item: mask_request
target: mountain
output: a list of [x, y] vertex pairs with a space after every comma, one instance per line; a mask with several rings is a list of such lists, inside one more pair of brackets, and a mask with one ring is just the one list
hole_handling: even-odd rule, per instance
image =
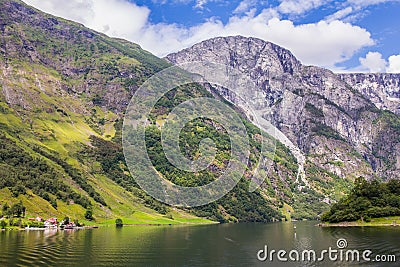
[[[265, 101], [271, 112], [265, 115], [284, 135], [274, 136], [290, 148], [292, 154], [296, 156], [303, 182], [309, 190], [323, 194], [327, 203], [334, 199], [334, 192], [332, 188], [346, 188], [346, 181], [351, 181], [360, 176], [370, 179], [381, 179], [400, 178], [400, 119], [398, 115], [398, 98], [400, 75], [396, 74], [336, 74], [323, 68], [302, 65], [291, 52], [274, 44], [255, 38], [248, 38], [240, 36], [216, 38], [202, 42], [179, 52], [168, 55], [166, 59], [175, 64], [206, 61], [229, 66], [250, 78], [255, 85], [262, 91]], [[220, 86], [213, 86], [215, 90], [230, 102], [241, 105], [236, 96]], [[269, 174], [272, 180], [281, 179], [295, 181], [297, 176], [285, 177], [272, 169]], [[248, 90], [247, 95], [251, 96], [254, 92]], [[284, 141], [286, 136], [290, 141]]]
[[354, 88], [362, 94], [379, 108], [379, 109], [388, 110], [398, 115], [400, 114], [400, 74], [382, 73], [376, 73], [378, 74], [370, 73], [366, 74], [358, 73], [351, 73], [347, 74], [340, 74], [339, 77], [348, 84]]
[[[84, 220], [85, 210], [93, 211], [96, 222], [113, 222], [118, 216], [128, 223], [177, 223], [218, 221], [222, 222], [271, 221], [287, 218], [318, 218], [328, 207], [328, 203], [338, 200], [351, 189], [354, 179], [360, 176], [385, 179], [399, 176], [399, 116], [377, 105], [372, 94], [368, 95], [345, 78], [322, 68], [302, 65], [289, 51], [278, 46], [255, 38], [229, 37], [208, 40], [163, 59], [158, 58], [130, 42], [109, 37], [86, 28], [82, 25], [43, 13], [17, 0], [0, 0], [0, 139], [0, 204], [14, 204], [20, 201], [26, 206], [27, 216], [67, 216]], [[248, 133], [251, 153], [244, 177], [231, 192], [216, 202], [198, 208], [173, 208], [154, 199], [141, 190], [130, 173], [124, 159], [121, 136], [124, 112], [133, 94], [152, 75], [174, 64], [201, 60], [212, 61], [231, 66], [249, 77], [265, 93], [263, 104], [273, 111], [262, 116], [275, 124], [276, 131], [273, 135], [247, 117], [241, 106], [225, 88], [210, 84], [191, 84], [175, 88], [157, 102], [146, 126], [146, 146], [154, 168], [165, 178], [181, 186], [199, 186], [215, 180], [227, 168], [230, 152], [227, 133], [219, 124], [205, 118], [200, 118], [188, 123], [179, 135], [187, 158], [199, 157], [199, 144], [204, 137], [212, 139], [218, 149], [214, 160], [203, 172], [191, 173], [177, 169], [168, 160], [162, 149], [160, 128], [165, 123], [168, 113], [181, 103], [194, 97], [207, 97], [228, 100], [239, 114]], [[270, 168], [258, 172], [265, 181], [262, 187], [249, 193], [250, 179], [256, 172], [260, 159], [270, 161]], [[262, 155], [263, 139], [276, 142], [276, 151]]]
[[[46, 14], [17, 0], [0, 0], [0, 139], [0, 204], [10, 206], [21, 201], [26, 208], [26, 217], [68, 217], [84, 220], [86, 211], [92, 211], [96, 223], [112, 223], [120, 216], [125, 223], [164, 223], [168, 224], [218, 221], [223, 222], [280, 220], [282, 215], [278, 208], [284, 203], [281, 198], [266, 198], [262, 191], [248, 192], [249, 181], [244, 179], [225, 197], [214, 203], [202, 207], [187, 209], [172, 208], [152, 198], [140, 189], [126, 166], [122, 148], [121, 133], [125, 109], [134, 93], [147, 78], [172, 64], [143, 50], [137, 45], [123, 40], [111, 38], [86, 28], [79, 24]], [[212, 96], [200, 85], [188, 85], [170, 92], [158, 102], [146, 128], [149, 155], [157, 171], [168, 179], [178, 184], [189, 186], [204, 184], [213, 180], [226, 168], [230, 148], [226, 144], [226, 133], [213, 127], [213, 123], [204, 119], [190, 123], [182, 134], [188, 158], [198, 155], [198, 145], [203, 137], [211, 138], [220, 149], [215, 161], [203, 172], [193, 174], [175, 169], [168, 161], [162, 150], [159, 129], [171, 109], [185, 100], [200, 96]], [[242, 118], [252, 137], [252, 161], [248, 163], [246, 176], [249, 176], [254, 168], [260, 145], [260, 130]], [[295, 169], [294, 159], [286, 148], [282, 146], [278, 149], [281, 157], [277, 164], [282, 171], [291, 172]]]
[[124, 169], [121, 144], [118, 140], [122, 125], [122, 114], [130, 98], [131, 91], [152, 74], [166, 67], [168, 63], [143, 50], [137, 45], [121, 40], [113, 39], [66, 20], [45, 14], [19, 1], [0, 0], [0, 7], [0, 171], [0, 203], [11, 205], [21, 201], [26, 208], [26, 217], [69, 217], [84, 220], [85, 210], [92, 210], [97, 223], [113, 223], [116, 217], [124, 218], [124, 223], [160, 223], [207, 222], [183, 211], [175, 211], [156, 201], [140, 190], [133, 179]]

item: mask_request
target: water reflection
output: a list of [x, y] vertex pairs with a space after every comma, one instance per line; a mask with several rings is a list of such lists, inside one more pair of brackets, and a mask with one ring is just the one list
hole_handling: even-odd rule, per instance
[[[70, 266], [354, 266], [355, 264], [334, 263], [330, 262], [316, 263], [303, 263], [261, 262], [257, 260], [256, 253], [266, 245], [271, 249], [279, 250], [284, 249], [288, 251], [295, 249], [299, 251], [310, 249], [318, 251], [332, 247], [336, 249], [336, 241], [340, 238], [345, 238], [348, 243], [348, 248], [361, 250], [370, 249], [375, 253], [400, 255], [400, 228], [392, 227], [372, 228], [326, 228], [316, 227], [314, 222], [298, 222], [294, 223], [250, 224], [196, 226], [180, 227], [165, 226], [159, 227], [125, 227], [121, 228], [107, 227], [98, 229], [74, 231], [6, 231], [0, 233], [0, 266], [53, 266], [57, 265]], [[358, 266], [397, 266], [397, 264], [382, 264], [372, 263], [368, 265], [364, 262]]]

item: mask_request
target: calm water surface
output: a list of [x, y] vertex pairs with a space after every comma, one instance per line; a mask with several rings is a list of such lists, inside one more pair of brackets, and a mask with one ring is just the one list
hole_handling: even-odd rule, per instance
[[[107, 227], [89, 230], [67, 231], [12, 231], [0, 232], [0, 266], [400, 266], [400, 227], [327, 228], [315, 227], [316, 222], [260, 224], [209, 225], [205, 226], [175, 226], [127, 227], [121, 228]], [[278, 263], [275, 257], [274, 262], [260, 262], [257, 258], [257, 252], [266, 245], [271, 249], [299, 250], [312, 249], [319, 252], [330, 247], [337, 249], [336, 243], [339, 238], [346, 238], [348, 245], [347, 249], [372, 250], [374, 255], [396, 255], [397, 263], [379, 264], [375, 262], [365, 263], [328, 262], [318, 263], [312, 262]]]

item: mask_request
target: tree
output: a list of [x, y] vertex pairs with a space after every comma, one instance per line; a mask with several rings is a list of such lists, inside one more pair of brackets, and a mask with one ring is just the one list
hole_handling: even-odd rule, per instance
[[10, 214], [11, 216], [20, 217], [22, 216], [23, 218], [25, 215], [25, 209], [26, 211], [25, 205], [24, 207], [21, 200], [20, 202], [12, 205], [10, 209]]
[[396, 179], [392, 179], [388, 181], [387, 186], [388, 190], [393, 194], [398, 195], [400, 195], [400, 181]]
[[18, 197], [21, 194], [26, 194], [26, 190], [24, 186], [23, 187], [22, 182], [18, 181], [18, 182], [15, 187], [10, 188], [11, 191], [14, 197]]
[[91, 209], [87, 209], [84, 216], [87, 220], [93, 220], [93, 213]]
[[9, 213], [10, 207], [7, 203], [5, 203], [2, 208], [3, 217], [4, 216], [10, 215]]
[[337, 203], [332, 205], [329, 211], [322, 215], [321, 220], [336, 223], [336, 222], [362, 220], [367, 221], [371, 218], [377, 218], [389, 216], [396, 216], [400, 215], [400, 196], [398, 195], [400, 187], [399, 181], [395, 180], [391, 180], [381, 183], [376, 180], [368, 181], [361, 177], [356, 179], [354, 188], [349, 195], [343, 198]]
[[6, 229], [4, 228], [8, 225], [7, 224], [5, 220], [1, 220], [0, 223], [0, 228], [2, 229]]
[[115, 223], [117, 227], [122, 227], [123, 225], [123, 223], [122, 219], [119, 218], [115, 220]]
[[52, 206], [56, 209], [57, 209], [57, 201], [54, 199], [52, 199], [49, 201]]

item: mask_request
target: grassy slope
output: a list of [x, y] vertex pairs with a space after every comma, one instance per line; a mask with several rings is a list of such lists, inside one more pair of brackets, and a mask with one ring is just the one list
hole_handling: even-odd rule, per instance
[[[189, 215], [184, 212], [171, 212], [173, 220], [144, 206], [139, 199], [116, 184], [105, 176], [90, 176], [85, 169], [71, 153], [75, 150], [78, 143], [89, 144], [89, 136], [94, 135], [110, 139], [116, 133], [113, 125], [117, 115], [111, 112], [104, 111], [100, 108], [96, 108], [96, 116], [104, 118], [106, 121], [102, 135], [87, 123], [87, 118], [83, 115], [72, 111], [75, 110], [82, 111], [84, 107], [81, 101], [68, 96], [61, 96], [59, 91], [54, 90], [54, 85], [62, 79], [58, 73], [39, 65], [22, 62], [15, 62], [9, 66], [11, 72], [6, 75], [1, 74], [3, 94], [0, 103], [1, 108], [0, 123], [4, 125], [2, 132], [21, 147], [35, 157], [41, 157], [30, 148], [27, 144], [40, 146], [57, 152], [70, 164], [86, 173], [89, 182], [106, 201], [108, 208], [95, 205], [94, 210], [95, 222], [85, 221], [83, 216], [86, 209], [77, 204], [67, 205], [64, 201], [57, 200], [58, 206], [56, 210], [45, 200], [28, 191], [28, 195], [21, 195], [15, 199], [7, 188], [0, 190], [0, 205], [6, 203], [11, 204], [22, 200], [27, 209], [27, 217], [41, 216], [45, 218], [55, 216], [60, 218], [67, 216], [84, 221], [88, 224], [94, 223], [98, 224], [114, 222], [115, 218], [123, 218], [124, 222], [138, 224], [171, 224], [195, 222], [200, 223], [210, 222], [208, 220]], [[26, 106], [23, 110], [17, 103], [14, 109], [5, 102], [7, 97], [13, 98], [13, 94], [18, 96]], [[83, 193], [72, 180], [64, 180], [78, 192]], [[65, 113], [55, 111], [51, 112], [45, 111], [59, 106]], [[48, 160], [56, 169], [60, 167]]]
[[[173, 220], [144, 206], [139, 199], [104, 176], [91, 176], [73, 155], [78, 143], [89, 144], [89, 136], [94, 135], [110, 138], [115, 134], [114, 123], [117, 115], [99, 107], [94, 107], [95, 115], [88, 118], [84, 100], [70, 95], [63, 92], [62, 86], [74, 86], [80, 83], [80, 79], [66, 79], [55, 66], [44, 65], [42, 62], [28, 58], [24, 54], [23, 49], [16, 49], [13, 55], [0, 57], [0, 80], [0, 123], [4, 124], [2, 131], [9, 138], [35, 158], [44, 158], [31, 149], [29, 145], [37, 145], [45, 149], [56, 152], [70, 164], [84, 173], [89, 182], [106, 201], [108, 208], [95, 203], [93, 210], [96, 221], [87, 223], [109, 223], [119, 217], [130, 223], [145, 224], [162, 223], [166, 224], [196, 221], [200, 223], [209, 222], [204, 219], [200, 219], [182, 212], [172, 214]], [[85, 44], [79, 45], [74, 42], [70, 43], [48, 35], [39, 26], [30, 28], [29, 23], [15, 23], [20, 18], [12, 19], [8, 15], [14, 16], [18, 13], [1, 13], [2, 21], [8, 24], [5, 29], [8, 33], [2, 33], [2, 44], [7, 43], [17, 46], [25, 42], [23, 38], [41, 43], [36, 47], [38, 53], [44, 56], [69, 58], [70, 54], [77, 54], [85, 50]], [[22, 200], [27, 209], [27, 217], [41, 216], [46, 217], [55, 216], [59, 217], [68, 216], [84, 221], [85, 208], [76, 204], [70, 204], [57, 200], [57, 209], [53, 208], [50, 203], [28, 190], [27, 194], [14, 197], [8, 188], [2, 188], [0, 192], [0, 205], [6, 203], [11, 204]], [[111, 43], [110, 53], [105, 53], [100, 57], [96, 57], [97, 64], [106, 64], [116, 58], [126, 67], [137, 66], [141, 63], [132, 56], [136, 56], [147, 65], [156, 65], [155, 57], [141, 50], [138, 46], [130, 45], [131, 56], [119, 56], [111, 51], [113, 46], [118, 46], [115, 50], [129, 50], [116, 41], [104, 36], [97, 36], [105, 42]], [[65, 54], [52, 54], [49, 43], [58, 43], [66, 45]], [[80, 194], [86, 194], [72, 180], [67, 177], [63, 182], [71, 187]], [[76, 24], [61, 20], [68, 27], [78, 30], [84, 28]], [[45, 159], [51, 166], [57, 169], [62, 169], [50, 160]], [[77, 59], [75, 66], [84, 65], [84, 60]], [[19, 9], [25, 7], [23, 3], [16, 1]], [[98, 124], [98, 119], [105, 119], [103, 125]], [[0, 1], [4, 4], [10, 1]], [[45, 18], [52, 17], [43, 14]], [[92, 203], [96, 202], [89, 197]]]
[[[200, 222], [206, 221], [181, 211], [171, 210], [172, 220], [144, 206], [142, 199], [124, 189], [100, 172], [91, 170], [100, 167], [97, 161], [90, 165], [81, 163], [76, 155], [82, 151], [82, 146], [90, 146], [89, 136], [93, 135], [110, 141], [116, 133], [115, 125], [121, 114], [117, 106], [113, 106], [108, 93], [112, 92], [116, 97], [122, 95], [121, 100], [126, 92], [135, 90], [148, 76], [169, 65], [166, 62], [141, 49], [137, 45], [121, 40], [113, 39], [85, 28], [81, 25], [58, 18], [58, 24], [53, 25], [47, 20], [55, 17], [38, 12], [32, 15], [17, 15], [27, 6], [18, 1], [2, 0], [0, 4], [11, 2], [17, 2], [21, 11], [14, 13], [12, 17], [0, 10], [1, 19], [7, 24], [0, 43], [7, 43], [9, 47], [4, 57], [0, 57], [0, 107], [0, 123], [7, 124], [6, 135], [35, 157], [43, 157], [31, 149], [27, 144], [34, 144], [51, 151], [55, 151], [67, 162], [82, 172], [94, 188], [106, 201], [108, 208], [94, 205], [94, 214], [97, 223], [113, 221], [115, 217], [121, 217], [129, 223], [153, 223]], [[291, 205], [300, 216], [306, 215], [313, 217], [318, 216], [319, 195], [314, 192], [297, 192], [294, 183], [297, 167], [289, 151], [280, 145], [274, 155], [269, 155], [274, 163], [273, 172], [264, 174], [270, 178], [261, 193], [267, 201], [267, 205], [277, 210], [279, 206]], [[68, 215], [82, 219], [85, 210], [77, 205], [68, 205], [58, 200], [58, 210], [54, 211], [46, 201], [34, 195], [29, 210], [48, 215], [55, 213], [59, 216]], [[85, 194], [72, 180], [66, 177], [65, 182], [77, 192]], [[10, 198], [3, 188], [0, 202], [4, 202]], [[47, 160], [54, 167], [60, 169], [54, 162]], [[34, 51], [26, 51], [27, 46], [32, 47]], [[301, 193], [302, 199], [296, 198]], [[42, 203], [34, 207], [36, 202]], [[85, 91], [85, 86], [91, 89]]]
[[[138, 198], [134, 196], [105, 176], [98, 175], [96, 176], [88, 176], [89, 183], [96, 189], [105, 200], [108, 205], [108, 208], [97, 205], [94, 207], [95, 223], [107, 223], [114, 222], [115, 218], [123, 218], [124, 222], [139, 224], [171, 224], [193, 222], [204, 223], [210, 221], [189, 215], [184, 212], [170, 212], [174, 220], [169, 219], [165, 216], [143, 206]], [[90, 127], [82, 122], [73, 125], [66, 123], [62, 126], [50, 120], [35, 120], [36, 125], [45, 125], [51, 129], [53, 134], [58, 137], [54, 140], [41, 142], [25, 130], [26, 126], [18, 117], [12, 114], [1, 114], [0, 118], [0, 122], [4, 123], [12, 128], [18, 128], [19, 134], [25, 137], [24, 142], [18, 142], [21, 146], [37, 157], [40, 156], [28, 148], [25, 142], [32, 143], [50, 148], [65, 156], [69, 154], [68, 146], [75, 142], [88, 142], [89, 135], [91, 134]], [[28, 191], [28, 195], [21, 195], [17, 198], [13, 197], [9, 189], [5, 188], [0, 190], [0, 205], [6, 203], [11, 204], [22, 200], [27, 209], [27, 217], [62, 217], [67, 216], [85, 221], [83, 215], [86, 209], [76, 204], [68, 205], [62, 201], [57, 201], [58, 206], [56, 210], [45, 200]], [[69, 162], [82, 169], [85, 166], [80, 166], [75, 158], [67, 157]], [[71, 179], [64, 182], [74, 187], [77, 192], [82, 192]], [[9, 131], [7, 136], [17, 142], [18, 141]], [[81, 133], [86, 131], [88, 133], [86, 136]], [[72, 134], [67, 134], [69, 130]], [[86, 224], [91, 224], [87, 220]], [[82, 124], [82, 128], [78, 127]]]

